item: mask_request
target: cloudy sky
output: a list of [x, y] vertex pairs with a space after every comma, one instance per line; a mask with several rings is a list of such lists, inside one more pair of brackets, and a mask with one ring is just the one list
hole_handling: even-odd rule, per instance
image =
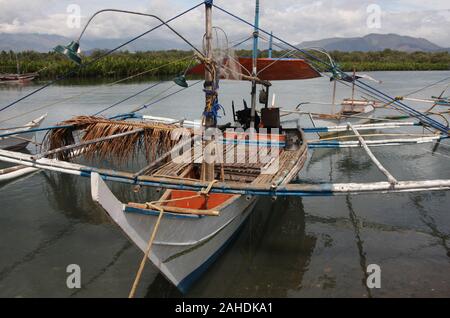
[[[267, 30], [274, 30], [275, 34], [293, 43], [332, 37], [344, 37], [361, 36], [371, 33], [395, 33], [425, 38], [443, 47], [450, 47], [450, 0], [325, 0], [320, 1], [302, 0], [285, 0], [281, 1], [261, 0], [261, 27]], [[80, 31], [72, 17], [74, 4], [80, 9], [81, 25], [97, 10], [107, 8], [115, 8], [152, 13], [167, 19], [200, 2], [195, 0], [42, 0], [0, 0], [0, 32], [9, 33], [47, 33], [75, 37]], [[144, 17], [127, 16], [108, 13], [96, 18], [86, 33], [87, 38], [121, 38], [139, 34], [157, 23], [151, 19]], [[196, 41], [203, 32], [203, 8], [198, 8], [172, 25], [189, 39]], [[251, 34], [252, 29], [215, 10], [214, 15], [214, 24], [223, 28], [232, 40]], [[214, 0], [216, 4], [252, 21], [254, 12], [254, 0]], [[158, 32], [145, 37], [146, 41], [177, 38], [165, 32]]]

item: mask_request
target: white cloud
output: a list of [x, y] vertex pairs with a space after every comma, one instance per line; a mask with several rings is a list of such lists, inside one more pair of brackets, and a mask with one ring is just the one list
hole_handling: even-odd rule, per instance
[[[426, 38], [439, 45], [446, 47], [450, 47], [450, 4], [448, 0], [396, 0], [392, 1], [384, 0], [328, 0], [319, 1], [297, 0], [287, 0], [281, 1], [261, 0], [261, 27], [267, 30], [273, 30], [275, 34], [293, 43], [339, 36], [360, 36], [370, 33], [394, 33]], [[126, 1], [112, 0], [91, 1], [85, 0], [66, 1], [46, 0], [0, 0], [0, 32], [17, 33], [22, 32], [54, 33], [71, 37], [75, 37], [80, 30], [68, 28], [65, 22], [67, 18], [66, 8], [69, 3], [78, 3], [82, 8], [83, 24], [91, 14], [100, 8], [111, 7], [148, 12], [167, 19], [199, 1], [192, 0], [191, 2], [176, 0], [150, 0], [146, 1], [130, 0]], [[128, 37], [139, 34], [158, 23], [148, 18], [113, 14], [109, 13], [96, 18], [85, 35], [91, 38], [102, 38]], [[171, 24], [191, 40], [198, 43], [203, 33], [204, 26], [203, 17], [203, 9], [199, 8]], [[214, 9], [214, 24], [223, 27], [232, 39], [240, 38], [252, 32], [250, 27], [239, 22]], [[253, 22], [254, 8], [254, 0], [215, 0], [215, 3], [248, 20]], [[369, 29], [366, 24], [367, 16], [366, 7], [372, 3], [378, 4], [383, 11], [380, 29]], [[177, 39], [174, 35], [162, 30], [145, 39]]]

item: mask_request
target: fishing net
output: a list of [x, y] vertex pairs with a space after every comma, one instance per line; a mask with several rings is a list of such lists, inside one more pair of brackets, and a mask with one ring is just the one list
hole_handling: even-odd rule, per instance
[[[217, 68], [219, 78], [223, 79], [238, 80], [242, 79], [242, 68], [238, 61], [233, 47], [230, 47], [229, 42], [227, 35], [224, 30], [218, 27], [213, 27], [212, 38], [212, 58]], [[206, 53], [206, 43], [204, 37], [203, 48]]]

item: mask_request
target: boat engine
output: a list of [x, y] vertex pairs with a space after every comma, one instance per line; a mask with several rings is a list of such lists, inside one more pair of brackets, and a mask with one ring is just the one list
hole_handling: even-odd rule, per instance
[[[243, 129], [247, 129], [250, 128], [251, 118], [251, 108], [248, 107], [247, 103], [244, 99], [243, 101], [244, 109], [235, 112], [234, 109], [234, 101], [232, 104], [233, 110], [233, 114], [235, 121], [239, 123], [242, 127]], [[260, 125], [260, 119], [259, 115], [255, 112], [255, 126], [257, 129]]]

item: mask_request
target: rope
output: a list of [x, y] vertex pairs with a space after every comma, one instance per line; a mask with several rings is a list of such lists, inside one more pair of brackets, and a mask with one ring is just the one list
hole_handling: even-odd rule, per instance
[[164, 209], [159, 207], [155, 205], [154, 208], [158, 210], [160, 212], [156, 223], [153, 229], [152, 233], [148, 242], [146, 252], [145, 250], [144, 256], [141, 262], [137, 273], [132, 287], [128, 298], [134, 298], [136, 290], [141, 278], [142, 274], [144, 268], [152, 247], [153, 243], [155, 237], [160, 224], [160, 222], [164, 213]]
[[[380, 99], [380, 98], [358, 87], [356, 90], [357, 91], [363, 95], [382, 103], [386, 103], [387, 102]], [[352, 87], [349, 83], [338, 78], [337, 77], [336, 81], [343, 85], [347, 87]], [[284, 47], [281, 45], [277, 43], [273, 43], [273, 45], [283, 50], [284, 50], [288, 51], [289, 49]], [[321, 74], [331, 79], [334, 78], [334, 77], [327, 74], [323, 72], [321, 72]], [[303, 53], [303, 50], [298, 49], [295, 47], [291, 45], [291, 47], [294, 47], [298, 52], [295, 53]], [[405, 113], [407, 113], [400, 109], [396, 109], [399, 111]], [[291, 56], [297, 57], [296, 54], [292, 54]], [[324, 52], [321, 52], [327, 55], [330, 59], [329, 55]], [[390, 102], [387, 103], [390, 104]], [[305, 57], [300, 57], [303, 58]]]
[[219, 104], [217, 93], [214, 89], [212, 91], [204, 89], [204, 91], [206, 95], [206, 105], [205, 110], [203, 114], [206, 117], [211, 117], [214, 119], [214, 123], [217, 124], [217, 120], [220, 116], [218, 114], [221, 109], [225, 115], [225, 111], [222, 105]]
[[203, 195], [208, 195], [212, 188], [215, 183], [219, 181], [217, 180], [212, 180], [207, 187], [207, 188], [201, 190], [200, 193]]
[[166, 81], [161, 81], [154, 84], [153, 84], [121, 100], [93, 114], [93, 116], [96, 116], [114, 107], [139, 95], [161, 84]]
[[[406, 97], [412, 95], [426, 89], [437, 85], [449, 79], [450, 79], [450, 76], [447, 77], [443, 79], [433, 83], [421, 88], [409, 93], [403, 96]], [[446, 89], [447, 89], [450, 84], [449, 82]]]
[[150, 238], [148, 242], [146, 250], [142, 259], [134, 281], [133, 285], [129, 294], [129, 298], [134, 298], [136, 290], [141, 278], [142, 274], [144, 268], [149, 255], [151, 251], [152, 246], [164, 212], [164, 208], [157, 203], [163, 203], [172, 202], [190, 199], [202, 196], [207, 196], [211, 190], [213, 186], [219, 180], [212, 180], [206, 188], [199, 191], [197, 195], [175, 199], [163, 200], [155, 201], [146, 203], [147, 208], [152, 208], [157, 210], [160, 212], [156, 223], [154, 227]]
[[257, 75], [258, 75], [276, 63], [280, 60], [289, 56], [289, 57], [293, 55], [294, 50], [291, 50], [284, 54], [280, 57], [279, 58], [275, 58], [275, 60], [271, 63], [265, 67], [258, 71]]
[[[133, 113], [136, 112], [141, 111], [139, 110], [145, 109], [155, 104], [172, 96], [188, 88], [182, 88], [178, 90], [157, 100], [149, 104], [144, 105], [132, 111]], [[203, 81], [204, 80], [200, 80], [189, 86], [192, 87]]]
[[157, 207], [160, 209], [164, 208], [158, 204], [164, 203], [177, 202], [181, 201], [188, 200], [204, 196], [208, 196], [213, 186], [219, 180], [212, 180], [208, 185], [207, 187], [202, 189], [194, 195], [180, 198], [161, 200], [159, 200], [145, 203], [146, 208], [149, 209]]
[[169, 91], [174, 87], [177, 85], [174, 83], [167, 88], [158, 93], [154, 96], [153, 96], [146, 100], [143, 104], [144, 105], [148, 104], [157, 99], [162, 95]]
[[247, 37], [244, 39], [240, 41], [238, 40], [232, 42], [238, 42], [231, 47], [234, 48], [235, 48], [246, 42], [251, 39], [253, 39], [253, 35], [252, 35], [248, 37]]

